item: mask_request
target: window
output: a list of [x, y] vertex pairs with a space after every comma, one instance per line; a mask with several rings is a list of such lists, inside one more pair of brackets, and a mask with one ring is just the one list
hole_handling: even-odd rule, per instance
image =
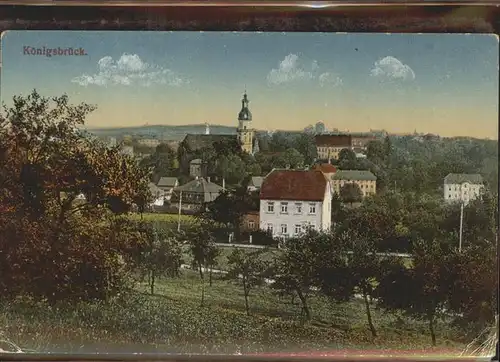
[[302, 232], [302, 225], [298, 224], [296, 225], [295, 226], [295, 234], [301, 234]]
[[309, 203], [309, 214], [315, 214], [316, 212], [316, 204], [311, 203], [310, 205]]
[[248, 223], [248, 227], [251, 229], [253, 229], [255, 226], [255, 222], [252, 220], [251, 219]]
[[302, 204], [300, 203], [296, 203], [296, 210], [297, 214], [301, 214], [302, 212]]
[[281, 233], [283, 234], [287, 234], [287, 226], [286, 224], [282, 224], [281, 227]]
[[267, 225], [267, 231], [271, 233], [273, 233], [273, 224], [269, 223]]
[[282, 202], [281, 205], [281, 213], [285, 213], [284, 214], [288, 213], [288, 203], [286, 202]]
[[274, 203], [272, 202], [268, 202], [267, 205], [267, 212], [269, 213], [273, 213], [274, 211]]

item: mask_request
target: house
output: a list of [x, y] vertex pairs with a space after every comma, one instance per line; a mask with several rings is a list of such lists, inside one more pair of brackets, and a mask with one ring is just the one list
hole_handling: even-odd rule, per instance
[[181, 209], [195, 211], [197, 210], [206, 203], [214, 201], [224, 189], [222, 187], [203, 178], [198, 178], [174, 189], [171, 198], [171, 203], [181, 205]]
[[315, 136], [315, 142], [319, 159], [338, 159], [341, 151], [345, 149], [353, 150], [356, 153], [357, 157], [363, 157], [363, 152], [366, 151], [368, 144], [372, 141], [376, 140], [376, 137], [370, 134], [360, 133], [353, 133], [349, 134], [324, 134]]
[[367, 133], [351, 133], [351, 146], [357, 154], [356, 149], [358, 149], [362, 151], [366, 151], [367, 148], [369, 143], [376, 140], [377, 139], [374, 135]]
[[251, 192], [255, 191], [260, 190], [264, 177], [260, 176], [252, 176], [247, 188], [248, 191]]
[[339, 170], [333, 175], [332, 180], [332, 187], [334, 192], [340, 195], [340, 189], [346, 184], [350, 183], [354, 183], [358, 185], [363, 193], [363, 197], [365, 197], [376, 193], [376, 185], [377, 177], [373, 173], [369, 171], [359, 170]]
[[243, 215], [241, 229], [242, 231], [251, 232], [258, 230], [259, 230], [259, 224], [260, 226], [259, 219], [259, 211], [250, 211]]
[[322, 163], [320, 164], [316, 164], [313, 168], [316, 170], [318, 170], [324, 173], [326, 177], [330, 180], [337, 171], [337, 168], [330, 163]]
[[315, 135], [315, 142], [317, 150], [317, 154], [319, 159], [338, 159], [341, 151], [344, 149], [351, 149], [352, 140], [350, 135], [335, 135], [324, 134], [320, 135]]
[[274, 238], [283, 238], [294, 237], [301, 234], [307, 226], [318, 230], [329, 230], [331, 225], [331, 209], [332, 195], [329, 183], [325, 175], [320, 170], [288, 170], [274, 169], [264, 178], [260, 192], [260, 229], [271, 233]]
[[155, 206], [163, 206], [166, 194], [165, 196], [165, 191], [160, 188], [156, 185], [150, 181], [149, 186], [150, 193], [153, 199], [152, 205]]
[[173, 177], [161, 177], [156, 185], [159, 189], [163, 190], [165, 194], [165, 199], [170, 200], [173, 191], [175, 187], [179, 186], [179, 183], [177, 178]]
[[444, 200], [447, 202], [463, 202], [467, 204], [471, 201], [480, 197], [484, 187], [482, 175], [476, 174], [457, 174], [449, 173], [444, 179]]

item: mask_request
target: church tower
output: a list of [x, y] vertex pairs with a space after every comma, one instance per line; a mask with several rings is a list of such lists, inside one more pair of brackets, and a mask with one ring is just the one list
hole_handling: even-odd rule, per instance
[[242, 100], [242, 107], [238, 115], [238, 126], [237, 130], [238, 138], [241, 144], [242, 150], [243, 151], [253, 155], [254, 136], [254, 130], [252, 127], [252, 115], [248, 107], [249, 101], [245, 90]]

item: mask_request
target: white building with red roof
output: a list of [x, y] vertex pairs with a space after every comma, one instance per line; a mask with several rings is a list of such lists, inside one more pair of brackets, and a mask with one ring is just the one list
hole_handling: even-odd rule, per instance
[[274, 237], [287, 238], [300, 235], [306, 227], [311, 227], [317, 230], [329, 230], [331, 225], [331, 210], [332, 194], [329, 181], [321, 170], [282, 170], [274, 169], [264, 179], [260, 191], [260, 228], [271, 232]]

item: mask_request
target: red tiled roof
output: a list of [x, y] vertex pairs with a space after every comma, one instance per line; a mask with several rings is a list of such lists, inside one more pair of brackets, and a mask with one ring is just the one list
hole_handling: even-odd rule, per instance
[[273, 170], [265, 178], [261, 187], [260, 194], [260, 199], [277, 200], [317, 201], [323, 201], [325, 192], [327, 184], [327, 180], [322, 172], [318, 170]]
[[316, 134], [315, 139], [316, 146], [323, 147], [321, 146], [331, 147], [340, 146], [338, 147], [347, 146], [351, 146], [352, 142], [352, 138], [351, 135], [317, 135]]
[[318, 164], [314, 166], [314, 169], [317, 170], [321, 171], [324, 173], [334, 173], [337, 171], [336, 167], [329, 163], [324, 163], [322, 164]]

